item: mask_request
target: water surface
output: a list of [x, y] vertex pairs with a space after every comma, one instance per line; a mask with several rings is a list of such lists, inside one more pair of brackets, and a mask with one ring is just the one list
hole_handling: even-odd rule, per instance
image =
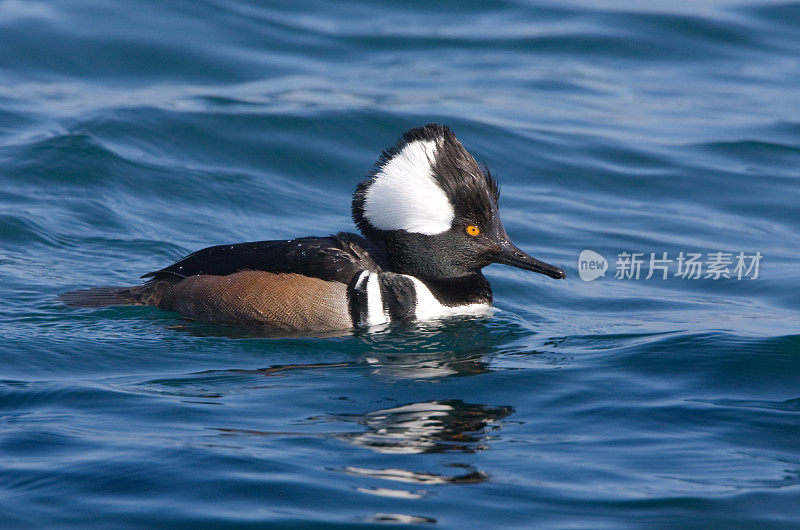
[[[602, 1], [446, 3], [424, 6], [377, 2], [286, 2], [261, 6], [242, 1], [113, 2], [1, 0], [0, 13], [0, 526], [78, 528], [141, 527], [367, 527], [393, 523], [442, 527], [796, 527], [800, 522], [800, 352], [798, 168], [800, 164], [800, 3], [764, 1], [620, 2]], [[568, 270], [565, 282], [497, 265], [487, 269], [499, 310], [494, 316], [323, 337], [266, 338], [254, 333], [195, 324], [154, 308], [126, 307], [89, 310], [62, 307], [55, 298], [62, 291], [101, 285], [126, 285], [196, 249], [215, 244], [350, 231], [351, 190], [403, 130], [432, 121], [447, 123], [501, 182], [503, 222], [520, 248]], [[616, 258], [620, 252], [762, 254], [758, 279], [695, 279], [667, 278], [614, 279]], [[588, 248], [609, 259], [607, 276], [588, 283], [578, 278], [578, 254]]]

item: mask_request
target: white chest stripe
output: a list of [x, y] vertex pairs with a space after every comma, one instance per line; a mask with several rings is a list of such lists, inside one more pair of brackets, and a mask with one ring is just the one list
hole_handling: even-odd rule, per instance
[[365, 271], [356, 283], [360, 284], [365, 274], [367, 275], [366, 279], [367, 283], [366, 289], [367, 295], [367, 325], [374, 326], [386, 323], [390, 320], [384, 311], [382, 296], [379, 283], [378, 274]]

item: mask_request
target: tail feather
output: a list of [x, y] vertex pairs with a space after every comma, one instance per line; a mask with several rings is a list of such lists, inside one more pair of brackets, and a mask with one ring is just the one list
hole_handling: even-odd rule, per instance
[[132, 287], [102, 287], [68, 292], [60, 294], [58, 298], [65, 305], [90, 308], [131, 305], [158, 305], [164, 292], [172, 283], [165, 281], [158, 281]]

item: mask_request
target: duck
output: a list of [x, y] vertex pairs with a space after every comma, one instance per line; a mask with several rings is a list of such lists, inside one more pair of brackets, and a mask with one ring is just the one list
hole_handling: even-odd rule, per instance
[[531, 257], [510, 241], [499, 216], [499, 187], [492, 174], [467, 151], [448, 126], [432, 123], [405, 131], [394, 146], [384, 151], [365, 179], [356, 186], [351, 206], [352, 218], [360, 233], [341, 232], [328, 236], [252, 242], [212, 246], [197, 251], [164, 268], [143, 275], [144, 283], [130, 287], [100, 287], [61, 294], [61, 300], [68, 305], [90, 308], [121, 305], [148, 305], [177, 313], [190, 320], [223, 326], [256, 327], [287, 331], [322, 332], [374, 327], [396, 322], [430, 321], [461, 315], [482, 315], [491, 311], [494, 295], [481, 269], [496, 262], [561, 280], [567, 276], [563, 269]]

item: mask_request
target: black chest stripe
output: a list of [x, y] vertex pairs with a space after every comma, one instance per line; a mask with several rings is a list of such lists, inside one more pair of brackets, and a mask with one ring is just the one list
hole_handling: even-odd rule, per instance
[[369, 295], [367, 285], [371, 274], [377, 274], [383, 311], [389, 317], [390, 321], [401, 322], [413, 321], [416, 317], [416, 291], [413, 282], [408, 278], [402, 275], [384, 272], [379, 273], [364, 271], [353, 278], [348, 286], [349, 307], [352, 320], [355, 327], [363, 326], [369, 324]]
[[416, 290], [412, 280], [405, 276], [392, 273], [384, 272], [379, 274], [379, 282], [383, 304], [384, 311], [388, 314], [391, 321], [397, 321], [404, 322], [413, 321], [416, 316]]
[[348, 286], [349, 310], [354, 327], [359, 327], [364, 325], [369, 321], [367, 284], [369, 277], [369, 271], [362, 271], [353, 277]]

